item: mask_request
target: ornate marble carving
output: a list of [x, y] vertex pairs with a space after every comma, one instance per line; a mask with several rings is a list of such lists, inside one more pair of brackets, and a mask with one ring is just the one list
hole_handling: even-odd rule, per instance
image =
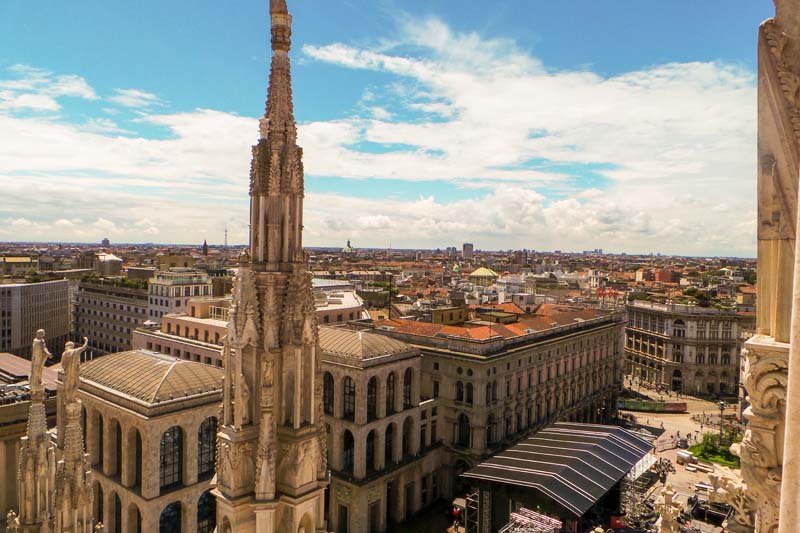
[[[317, 393], [317, 381], [321, 382], [321, 362], [316, 355], [317, 335], [314, 304], [306, 254], [302, 247], [303, 169], [293, 113], [289, 56], [291, 19], [284, 0], [271, 0], [272, 57], [266, 113], [259, 123], [259, 140], [253, 148], [250, 175], [250, 254], [246, 261], [241, 261], [235, 281], [228, 331], [224, 345], [225, 381], [223, 396], [223, 418], [218, 457], [218, 517], [231, 519], [231, 529], [248, 529], [255, 520], [256, 506], [275, 506], [275, 513], [260, 515], [261, 524], [270, 521], [269, 530], [297, 530], [299, 525], [292, 498], [307, 495], [310, 488], [319, 489], [314, 498], [322, 498], [325, 438], [320, 440], [322, 395]], [[248, 462], [238, 462], [236, 447], [247, 444]], [[253, 498], [243, 512], [239, 498]], [[320, 501], [312, 506], [315, 514], [322, 506]], [[322, 524], [322, 518], [314, 516], [313, 523]]]
[[64, 382], [59, 392], [61, 400], [58, 408], [65, 411], [60, 414], [58, 432], [63, 438], [59, 455], [61, 459], [56, 463], [56, 450], [47, 431], [44, 404], [44, 392], [41, 376], [45, 360], [51, 356], [45, 345], [43, 330], [39, 330], [33, 343], [31, 378], [31, 399], [26, 437], [22, 437], [18, 467], [20, 514], [10, 511], [7, 516], [9, 531], [44, 532], [53, 530], [90, 533], [94, 522], [92, 515], [92, 479], [90, 458], [84, 451], [80, 421], [81, 403], [77, 396], [79, 357], [88, 344], [86, 338], [83, 346], [75, 348], [74, 343], [67, 342], [63, 356]]
[[83, 345], [76, 347], [74, 342], [67, 342], [61, 360], [65, 378], [63, 391], [64, 397], [64, 402], [68, 404], [76, 400], [79, 381], [79, 370], [80, 356], [86, 349], [88, 345], [88, 339], [84, 337], [84, 341]]
[[31, 371], [29, 379], [31, 395], [43, 400], [44, 390], [42, 380], [42, 374], [46, 360], [51, 358], [52, 355], [47, 348], [45, 338], [45, 331], [39, 328], [32, 343], [31, 358]]

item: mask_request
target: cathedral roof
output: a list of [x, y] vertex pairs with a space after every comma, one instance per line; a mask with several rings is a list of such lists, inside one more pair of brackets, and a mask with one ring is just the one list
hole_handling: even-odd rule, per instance
[[98, 385], [152, 405], [205, 393], [222, 390], [223, 370], [214, 366], [183, 360], [153, 352], [135, 350], [109, 354], [81, 364], [80, 369], [80, 380]]
[[329, 327], [321, 326], [319, 330], [319, 340], [320, 346], [325, 353], [329, 355], [364, 360], [410, 352], [414, 350], [412, 346], [392, 338], [383, 335], [335, 327]]

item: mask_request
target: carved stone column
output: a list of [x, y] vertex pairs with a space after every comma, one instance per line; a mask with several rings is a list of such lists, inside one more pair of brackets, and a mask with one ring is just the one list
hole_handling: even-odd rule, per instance
[[744, 413], [749, 425], [742, 442], [731, 447], [732, 451], [741, 458], [741, 479], [733, 480], [710, 476], [715, 489], [715, 499], [731, 504], [736, 510], [735, 524], [729, 524], [729, 529], [736, 531], [755, 531], [759, 533], [775, 533], [778, 529], [781, 476], [783, 456], [786, 392], [789, 344], [777, 342], [771, 337], [757, 335], [747, 341], [742, 353], [745, 363], [743, 382], [748, 393], [749, 406]]

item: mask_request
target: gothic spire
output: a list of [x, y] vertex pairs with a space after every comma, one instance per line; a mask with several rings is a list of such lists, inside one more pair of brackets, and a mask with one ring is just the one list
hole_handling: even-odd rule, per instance
[[253, 159], [251, 167], [251, 256], [255, 270], [280, 270], [279, 264], [302, 263], [305, 258], [302, 248], [302, 201], [304, 194], [302, 151], [297, 145], [297, 130], [293, 113], [292, 90], [289, 54], [291, 43], [291, 16], [288, 12], [285, 0], [270, 0], [272, 58], [265, 116], [260, 121], [260, 140], [253, 150]]

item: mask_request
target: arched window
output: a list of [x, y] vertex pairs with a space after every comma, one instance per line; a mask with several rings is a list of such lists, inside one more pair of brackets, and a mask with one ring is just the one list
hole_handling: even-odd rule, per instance
[[721, 364], [724, 365], [730, 365], [730, 354], [724, 353], [723, 353], [721, 357]]
[[122, 532], [122, 506], [120, 498], [118, 494], [114, 492], [114, 515], [113, 519], [114, 523], [114, 531]]
[[368, 433], [366, 440], [366, 469], [367, 473], [373, 472], [375, 468], [375, 431], [373, 430]]
[[159, 533], [173, 533], [181, 531], [181, 503], [177, 501], [168, 505], [161, 513], [159, 521]]
[[142, 533], [141, 514], [138, 507], [134, 503], [130, 503], [128, 510], [128, 531], [132, 531], [136, 533]]
[[354, 465], [354, 438], [352, 434], [349, 430], [345, 430], [343, 436], [343, 455], [342, 470], [348, 473], [352, 473]]
[[182, 484], [182, 433], [181, 428], [177, 426], [173, 426], [166, 431], [162, 436], [160, 444], [160, 489], [167, 489]]
[[331, 373], [325, 372], [323, 379], [323, 395], [324, 413], [333, 417], [334, 411], [334, 379]]
[[458, 426], [457, 445], [464, 447], [469, 447], [470, 441], [470, 431], [469, 418], [463, 413], [459, 415], [458, 422]]
[[96, 518], [98, 522], [105, 522], [104, 511], [104, 494], [103, 489], [99, 482], [95, 482], [94, 507], [94, 513]]
[[198, 432], [198, 478], [203, 479], [213, 475], [215, 467], [216, 438], [217, 426], [217, 421], [216, 417], [208, 417], [200, 426]]
[[200, 497], [198, 501], [197, 512], [197, 533], [213, 533], [216, 526], [216, 504], [214, 496], [212, 495], [210, 491], [205, 491]]
[[456, 386], [456, 401], [461, 402], [465, 401], [464, 400], [464, 387], [462, 382], [461, 381], [457, 381]]
[[355, 412], [355, 385], [354, 380], [348, 376], [344, 378], [343, 391], [343, 418], [353, 420]]
[[412, 384], [413, 374], [411, 368], [407, 368], [404, 374], [403, 387], [403, 408], [407, 409], [412, 407]]
[[683, 361], [683, 354], [680, 352], [673, 352], [673, 362], [680, 363], [684, 362]]
[[376, 420], [377, 416], [378, 378], [374, 376], [368, 381], [367, 394], [367, 417], [368, 421]]
[[473, 403], [473, 387], [472, 383], [467, 383], [466, 388], [466, 403], [470, 405], [474, 404]]
[[386, 392], [386, 414], [387, 416], [395, 412], [395, 393], [396, 389], [395, 380], [395, 375], [392, 371], [387, 377]]
[[497, 424], [494, 416], [490, 414], [487, 421], [486, 436], [486, 446], [489, 447], [496, 441], [497, 430]]
[[489, 405], [492, 401], [491, 393], [492, 391], [492, 386], [489, 382], [486, 385], [486, 405]]
[[491, 398], [492, 396], [492, 401], [496, 401], [497, 399], [497, 381], [494, 381], [492, 384], [492, 393]]
[[385, 443], [385, 464], [391, 464], [394, 460], [393, 449], [394, 451], [394, 424], [392, 423], [387, 426], [384, 439]]
[[715, 354], [710, 354], [709, 357], [709, 364], [712, 365], [716, 365], [717, 363], [717, 355]]
[[413, 421], [410, 416], [405, 419], [403, 424], [402, 443], [402, 456], [405, 457], [410, 455], [411, 451], [412, 433], [413, 427]]

